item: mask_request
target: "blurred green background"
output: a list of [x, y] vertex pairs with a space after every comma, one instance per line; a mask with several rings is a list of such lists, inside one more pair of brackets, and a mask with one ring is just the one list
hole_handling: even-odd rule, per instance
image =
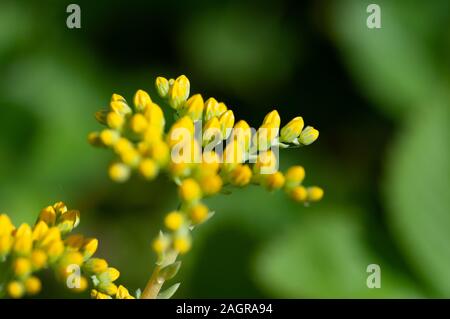
[[[10, 214], [16, 223], [33, 222], [41, 208], [60, 199], [82, 212], [79, 232], [100, 238], [99, 254], [122, 271], [121, 281], [132, 289], [143, 288], [155, 261], [149, 243], [160, 227], [163, 214], [177, 206], [175, 189], [163, 176], [150, 185], [137, 178], [121, 186], [110, 181], [105, 171], [112, 154], [89, 147], [86, 139], [88, 132], [98, 129], [93, 113], [107, 104], [113, 91], [130, 99], [139, 87], [154, 94], [154, 77], [185, 74], [190, 78], [192, 91], [223, 100], [235, 111], [236, 117], [258, 126], [267, 112], [277, 107], [284, 123], [298, 114], [321, 131], [319, 140], [310, 147], [282, 152], [282, 168], [297, 162], [307, 168], [306, 184], [322, 185], [326, 195], [322, 202], [306, 207], [294, 203], [281, 193], [270, 194], [258, 188], [250, 188], [207, 201], [218, 212], [212, 220], [195, 231], [193, 252], [183, 257], [183, 268], [174, 280], [183, 282], [175, 297], [271, 297], [304, 298], [327, 297], [450, 297], [449, 111], [450, 107], [450, 1], [375, 1], [381, 7], [382, 29], [366, 28], [368, 1], [297, 1], [247, 2], [238, 0], [216, 1], [74, 1], [81, 6], [81, 29], [66, 28], [68, 1], [0, 1], [0, 211]], [[85, 297], [89, 294], [72, 295], [55, 282], [50, 274], [42, 274], [47, 278], [41, 297]], [[381, 265], [381, 289], [366, 288], [366, 266], [373, 263]]]

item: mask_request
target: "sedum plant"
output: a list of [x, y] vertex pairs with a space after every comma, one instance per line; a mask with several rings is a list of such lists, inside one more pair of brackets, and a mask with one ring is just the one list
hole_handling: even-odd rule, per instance
[[[284, 173], [278, 170], [279, 158], [279, 149], [296, 148], [311, 144], [318, 138], [319, 132], [311, 126], [304, 127], [303, 117], [296, 117], [280, 128], [281, 120], [277, 110], [270, 111], [256, 130], [243, 120], [235, 121], [234, 112], [223, 103], [212, 97], [205, 100], [201, 94], [190, 95], [190, 82], [186, 76], [182, 75], [175, 79], [157, 78], [155, 84], [159, 95], [173, 112], [174, 123], [166, 129], [166, 119], [162, 108], [152, 100], [147, 92], [139, 89], [134, 96], [133, 103], [129, 103], [121, 95], [113, 94], [108, 107], [96, 113], [96, 120], [106, 128], [89, 134], [88, 140], [92, 145], [111, 150], [115, 155], [115, 159], [108, 168], [109, 177], [117, 183], [125, 183], [133, 173], [151, 182], [161, 173], [166, 174], [178, 188], [179, 201], [164, 218], [164, 227], [153, 240], [152, 247], [157, 255], [156, 265], [142, 293], [138, 290], [133, 297], [123, 285], [117, 286], [114, 282], [119, 276], [119, 271], [109, 266], [105, 260], [92, 257], [97, 247], [97, 240], [68, 234], [79, 223], [79, 212], [67, 209], [63, 203], [57, 203], [44, 209], [33, 227], [25, 223], [16, 229], [5, 214], [0, 216], [0, 253], [2, 272], [7, 275], [0, 279], [0, 292], [15, 298], [39, 292], [41, 283], [34, 273], [45, 268], [53, 268], [58, 279], [69, 281], [71, 275], [70, 266], [79, 266], [81, 272], [75, 290], [80, 291], [91, 287], [91, 297], [99, 299], [118, 298], [122, 299], [137, 298], [153, 299], [158, 298], [170, 298], [177, 290], [179, 283], [161, 291], [165, 282], [175, 276], [181, 265], [178, 257], [188, 252], [192, 245], [192, 231], [213, 216], [214, 212], [202, 202], [204, 198], [251, 185], [258, 185], [270, 191], [282, 190], [294, 201], [305, 204], [321, 200], [324, 191], [318, 186], [303, 187], [305, 169], [299, 165], [288, 168]], [[36, 265], [35, 259], [43, 259]]]

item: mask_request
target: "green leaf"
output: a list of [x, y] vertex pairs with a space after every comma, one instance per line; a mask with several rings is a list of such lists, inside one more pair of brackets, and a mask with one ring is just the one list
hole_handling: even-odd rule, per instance
[[447, 101], [440, 104], [430, 103], [420, 112], [413, 113], [408, 119], [407, 125], [392, 149], [388, 162], [388, 172], [386, 180], [386, 198], [389, 209], [389, 215], [394, 234], [397, 238], [412, 266], [425, 282], [441, 296], [450, 296], [450, 251], [448, 247], [450, 240], [450, 205], [449, 136], [449, 110]]
[[[370, 248], [365, 244], [361, 226], [355, 217], [359, 214], [349, 209], [329, 208], [327, 213], [317, 211], [309, 215], [299, 223], [292, 225], [290, 229], [263, 248], [257, 256], [255, 265], [257, 278], [270, 296], [285, 298], [337, 298], [402, 297], [416, 297], [420, 294], [399, 274], [394, 274], [390, 265], [370, 252]], [[367, 278], [370, 274], [366, 272], [369, 264], [378, 264], [381, 268], [381, 289], [369, 289], [366, 284]]]
[[157, 299], [170, 299], [175, 293], [179, 287], [180, 285], [180, 283], [176, 283], [167, 289], [163, 291], [158, 294]]
[[181, 266], [181, 261], [177, 261], [173, 263], [169, 265], [168, 265], [161, 269], [159, 273], [159, 277], [163, 278], [165, 280], [169, 280], [176, 276]]

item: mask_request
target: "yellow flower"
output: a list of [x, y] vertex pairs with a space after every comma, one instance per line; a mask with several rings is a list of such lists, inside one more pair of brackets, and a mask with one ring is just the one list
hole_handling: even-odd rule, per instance
[[189, 142], [186, 140], [190, 140], [194, 134], [194, 124], [191, 118], [186, 115], [175, 122], [170, 129], [167, 137], [167, 141], [170, 148], [177, 144], [181, 142]]
[[193, 179], [192, 178], [188, 178], [188, 179], [183, 180], [180, 186], [179, 187], [179, 195], [182, 200], [186, 202], [191, 202], [197, 200], [201, 197], [201, 191], [200, 187], [197, 182]]
[[25, 292], [25, 289], [22, 283], [18, 281], [12, 281], [8, 283], [7, 290], [9, 296], [16, 299], [17, 298], [21, 298]]
[[13, 251], [17, 254], [22, 256], [29, 255], [31, 251], [32, 247], [32, 235], [30, 226], [27, 224], [22, 224], [17, 230], [13, 247]]
[[169, 101], [169, 105], [170, 103], [171, 107], [177, 110], [181, 108], [189, 96], [190, 90], [190, 84], [188, 78], [184, 75], [180, 75], [174, 82], [168, 93]]
[[298, 202], [302, 202], [306, 201], [308, 195], [306, 190], [305, 187], [301, 186], [297, 186], [291, 190], [290, 195], [292, 199]]
[[20, 258], [15, 259], [13, 263], [13, 269], [15, 276], [20, 277], [24, 277], [28, 275], [31, 271], [32, 267], [31, 263], [29, 259], [22, 257], [18, 257]]
[[321, 200], [324, 194], [324, 190], [319, 187], [315, 186], [311, 187], [308, 187], [307, 190], [307, 196], [308, 200], [313, 202]]
[[204, 105], [203, 97], [199, 94], [194, 94], [196, 95], [191, 96], [186, 102], [184, 109], [184, 114], [190, 117], [194, 121], [200, 120], [202, 117]]
[[230, 182], [234, 185], [240, 187], [242, 187], [250, 183], [252, 175], [252, 171], [248, 165], [237, 165], [229, 175]]
[[111, 129], [120, 130], [125, 122], [125, 121], [124, 117], [120, 114], [115, 112], [110, 112], [107, 114], [106, 121], [107, 124]]
[[199, 171], [200, 175], [207, 175], [216, 174], [218, 171], [220, 167], [220, 159], [216, 152], [212, 151], [204, 151], [202, 155], [202, 161], [200, 167], [201, 168]]
[[263, 182], [264, 180], [264, 185], [268, 190], [272, 190], [279, 189], [284, 186], [285, 178], [281, 172], [275, 172], [275, 173], [268, 175], [264, 176]]
[[247, 122], [243, 120], [239, 120], [235, 125], [233, 131], [233, 138], [239, 143], [243, 145], [245, 151], [248, 151], [250, 145], [252, 133], [251, 129]]
[[152, 247], [155, 252], [159, 254], [162, 254], [167, 248], [169, 244], [169, 241], [167, 237], [161, 233], [160, 234], [152, 243]]
[[265, 123], [260, 127], [256, 133], [253, 138], [253, 142], [254, 146], [257, 146], [257, 149], [261, 151], [265, 151], [269, 149], [274, 142], [275, 139], [278, 135], [279, 128], [274, 126], [272, 122], [269, 122]]
[[232, 110], [228, 110], [221, 115], [219, 119], [220, 126], [222, 137], [223, 139], [227, 139], [231, 133], [234, 124], [235, 118]]
[[273, 110], [266, 115], [263, 121], [263, 124], [269, 124], [273, 127], [279, 128], [281, 120], [280, 121], [280, 117], [277, 111], [278, 110]]
[[79, 286], [77, 287], [71, 288], [76, 292], [81, 292], [85, 291], [88, 287], [89, 286], [88, 281], [85, 276], [81, 276], [79, 279]]
[[32, 276], [28, 278], [27, 278], [24, 283], [26, 292], [30, 295], [34, 295], [40, 292], [41, 288], [41, 282], [37, 277], [33, 276]]
[[253, 168], [254, 168], [254, 173], [258, 175], [261, 174], [271, 174], [277, 171], [278, 166], [278, 162], [276, 157], [274, 153], [270, 150], [267, 151], [259, 154], [257, 158], [257, 160]]
[[61, 233], [59, 229], [59, 228], [54, 226], [54, 227], [49, 228], [42, 239], [39, 243], [40, 246], [42, 247], [46, 246], [52, 242], [61, 240]]
[[191, 246], [191, 241], [190, 237], [186, 236], [182, 236], [184, 237], [177, 237], [175, 238], [173, 243], [174, 249], [180, 253], [180, 254], [184, 254], [188, 252], [190, 250]]
[[286, 182], [285, 185], [285, 189], [289, 190], [296, 186], [298, 186], [303, 180], [305, 176], [305, 171], [303, 167], [298, 165], [297, 166], [293, 166], [288, 169], [285, 175]]
[[83, 253], [83, 256], [86, 261], [89, 258], [94, 255], [98, 247], [98, 240], [95, 238], [86, 238], [84, 241], [81, 252]]
[[153, 144], [151, 148], [150, 155], [157, 164], [161, 166], [165, 166], [168, 162], [169, 158], [169, 148], [167, 144], [163, 141], [159, 140]]
[[152, 101], [148, 93], [142, 90], [138, 90], [135, 94], [133, 100], [136, 111], [141, 112], [143, 111], [147, 104], [152, 103]]
[[110, 110], [115, 112], [123, 116], [132, 113], [132, 111], [130, 107], [128, 105], [125, 100], [117, 100], [115, 101], [111, 101], [110, 104]]
[[10, 218], [5, 214], [0, 214], [0, 236], [5, 235], [10, 235], [12, 231], [13, 231], [15, 227], [14, 226], [11, 222]]
[[9, 235], [0, 235], [0, 261], [2, 257], [7, 255], [10, 251], [11, 248], [13, 244], [13, 237]]
[[126, 101], [124, 97], [118, 94], [114, 93], [113, 92], [110, 102], [122, 102], [126, 103]]
[[59, 220], [58, 227], [61, 231], [64, 234], [73, 230], [73, 228], [77, 227], [79, 223], [80, 219], [79, 214], [80, 214], [78, 210], [70, 210], [62, 215]]
[[189, 215], [191, 219], [194, 224], [199, 224], [206, 220], [209, 211], [208, 207], [202, 204], [197, 204], [190, 209], [189, 214]]
[[148, 123], [148, 126], [156, 128], [158, 133], [160, 134], [164, 131], [165, 121], [164, 114], [160, 106], [155, 103], [148, 103], [146, 107], [144, 113], [144, 115]]
[[73, 251], [77, 251], [83, 246], [84, 242], [84, 236], [80, 234], [75, 234], [67, 237], [64, 241], [65, 244], [68, 249]]
[[224, 168], [229, 171], [233, 169], [238, 165], [236, 164], [243, 163], [245, 160], [245, 153], [244, 146], [239, 143], [235, 140], [231, 140], [227, 145], [225, 148], [223, 155]]
[[150, 180], [154, 179], [157, 176], [158, 172], [158, 167], [155, 161], [151, 159], [143, 159], [139, 165], [139, 171], [142, 176], [147, 179]]
[[100, 292], [95, 289], [92, 289], [91, 292], [91, 298], [98, 299], [112, 299], [112, 297], [106, 294]]
[[148, 125], [146, 118], [143, 114], [139, 113], [138, 113], [134, 115], [133, 116], [130, 121], [130, 127], [133, 132], [137, 134], [141, 134], [147, 129]]
[[213, 146], [219, 143], [222, 139], [221, 130], [221, 126], [219, 121], [217, 117], [212, 117], [212, 118], [208, 120], [205, 124], [203, 129], [202, 146], [210, 145]]
[[213, 117], [217, 117], [221, 115], [222, 114], [218, 114], [219, 108], [219, 104], [215, 98], [212, 97], [207, 100], [206, 101], [204, 107], [205, 108], [204, 121], [206, 122], [213, 118]]
[[92, 259], [88, 259], [84, 264], [83, 267], [88, 273], [97, 274], [104, 272], [108, 267], [108, 263], [104, 259], [98, 258], [90, 258]]
[[292, 143], [300, 134], [304, 126], [304, 122], [302, 117], [296, 117], [293, 119], [281, 129], [280, 136], [281, 143], [282, 142]]
[[114, 145], [119, 139], [120, 138], [120, 134], [117, 131], [109, 129], [105, 129], [101, 131], [99, 136], [101, 141], [104, 145], [109, 147]]
[[305, 145], [309, 145], [313, 143], [318, 137], [319, 135], [319, 131], [315, 129], [311, 126], [307, 126], [301, 133], [299, 137], [300, 144], [301, 143]]
[[109, 168], [109, 175], [110, 177], [113, 181], [121, 183], [126, 181], [130, 177], [131, 171], [130, 167], [122, 163], [113, 163]]
[[31, 263], [34, 270], [38, 270], [43, 268], [46, 266], [48, 257], [44, 251], [40, 249], [36, 249], [32, 251], [30, 258]]
[[54, 240], [53, 242], [49, 243], [45, 250], [48, 256], [48, 258], [50, 262], [54, 262], [56, 260], [63, 254], [64, 250], [64, 243], [60, 240]]
[[166, 215], [164, 222], [166, 227], [171, 230], [174, 231], [178, 230], [182, 226], [184, 222], [184, 218], [183, 214], [178, 211], [173, 211]]
[[167, 96], [170, 87], [169, 82], [166, 78], [162, 77], [157, 77], [155, 83], [156, 88], [159, 95], [163, 98], [164, 98]]
[[27, 236], [25, 237], [30, 237], [32, 236], [32, 232], [31, 228], [28, 224], [24, 223], [20, 225], [15, 234], [16, 237]]
[[37, 241], [41, 240], [48, 230], [49, 228], [47, 224], [43, 221], [41, 220], [37, 222], [37, 223], [34, 227], [32, 235], [32, 239], [35, 241]]
[[206, 196], [210, 196], [215, 194], [219, 192], [222, 188], [223, 182], [220, 176], [215, 174], [207, 174], [201, 178], [199, 182], [201, 189], [202, 193]]

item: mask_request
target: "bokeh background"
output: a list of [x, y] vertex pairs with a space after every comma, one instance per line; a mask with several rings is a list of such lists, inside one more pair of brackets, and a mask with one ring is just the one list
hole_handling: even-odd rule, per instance
[[[327, 193], [323, 201], [308, 208], [291, 202], [282, 192], [269, 194], [256, 186], [208, 201], [217, 213], [213, 219], [195, 231], [193, 252], [183, 257], [183, 268], [174, 280], [183, 282], [175, 297], [278, 297], [297, 298], [336, 297], [450, 297], [449, 111], [450, 107], [450, 3], [446, 1], [375, 1], [381, 6], [382, 29], [369, 30], [366, 25], [368, 1], [296, 1], [248, 2], [239, 0], [215, 1], [197, 0], [189, 1], [6, 1], [0, 1], [0, 211], [10, 214], [16, 223], [33, 221], [41, 208], [60, 199], [83, 213], [78, 231], [100, 238], [99, 254], [122, 271], [121, 281], [133, 289], [144, 288], [155, 260], [149, 244], [161, 225], [162, 215], [177, 206], [175, 188], [163, 177], [149, 185], [137, 178], [121, 186], [110, 181], [105, 171], [112, 154], [89, 146], [86, 138], [89, 131], [98, 129], [93, 113], [107, 104], [113, 91], [131, 99], [137, 89], [149, 90], [154, 97], [154, 77], [186, 74], [191, 80], [192, 92], [216, 97], [234, 109], [237, 119], [245, 118], [256, 127], [267, 112], [277, 107], [284, 123], [298, 114], [321, 131], [319, 140], [310, 147], [282, 152], [282, 168], [298, 162], [307, 169], [306, 183], [321, 185]], [[44, 272], [45, 288], [39, 297], [85, 297], [89, 294], [73, 295]], [[381, 265], [382, 289], [366, 288], [366, 266], [373, 263]], [[82, 29], [66, 28], [66, 6], [72, 2], [80, 4]]]

